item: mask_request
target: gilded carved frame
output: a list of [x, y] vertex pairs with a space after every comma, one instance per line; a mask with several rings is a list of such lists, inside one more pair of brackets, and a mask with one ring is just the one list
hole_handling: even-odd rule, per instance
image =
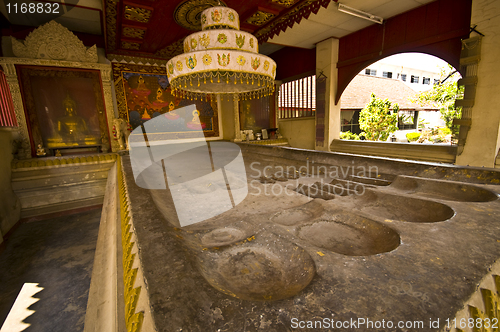
[[[110, 139], [108, 133], [108, 128], [111, 124], [107, 123], [106, 118], [99, 71], [91, 70], [61, 68], [33, 66], [18, 66], [17, 69], [22, 89], [21, 89], [27, 117], [27, 125], [30, 133], [31, 147], [36, 146], [39, 144], [51, 148], [42, 141], [49, 138], [41, 133], [48, 130], [42, 126], [44, 118], [48, 118], [53, 117], [54, 108], [46, 112], [42, 119], [37, 111], [41, 105], [39, 100], [36, 100], [36, 91], [32, 91], [35, 87], [32, 83], [33, 79], [41, 79], [43, 87], [49, 85], [52, 92], [50, 96], [45, 96], [52, 101], [44, 100], [54, 106], [56, 105], [61, 106], [63, 101], [61, 93], [59, 93], [60, 100], [54, 100], [53, 95], [58, 93], [53, 89], [64, 88], [60, 82], [58, 86], [54, 81], [49, 79], [63, 80], [68, 83], [74, 80], [82, 79], [86, 80], [84, 86], [93, 92], [87, 92], [84, 98], [94, 105], [95, 109], [78, 109], [78, 103], [75, 111], [79, 114], [95, 115], [98, 120], [98, 125], [95, 129], [99, 130], [100, 141], [103, 151], [108, 151], [110, 147]], [[78, 91], [75, 88], [66, 90], [74, 98]], [[32, 148], [32, 155], [35, 155], [36, 150]], [[85, 147], [85, 145], [78, 145], [74, 147]]]
[[[3, 67], [12, 97], [17, 121], [19, 126], [18, 133], [18, 138], [26, 148], [24, 155], [19, 157], [31, 158], [31, 149], [30, 136], [26, 120], [22, 95], [16, 67], [20, 65], [29, 66], [55, 67], [71, 69], [73, 68], [95, 70], [100, 72], [102, 91], [108, 126], [108, 137], [112, 137], [112, 126], [114, 115], [111, 68], [110, 64], [98, 63], [98, 58], [95, 46], [88, 48], [73, 34], [68, 29], [52, 21], [34, 30], [23, 42], [12, 39], [15, 57], [0, 58], [0, 65]], [[119, 145], [117, 141], [111, 139], [111, 147], [113, 152], [119, 150]], [[58, 44], [54, 44], [54, 39], [60, 40]], [[43, 54], [39, 53], [41, 49], [47, 50]]]

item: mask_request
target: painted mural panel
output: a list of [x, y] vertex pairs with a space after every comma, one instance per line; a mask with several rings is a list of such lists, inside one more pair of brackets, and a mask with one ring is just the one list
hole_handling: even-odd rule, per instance
[[[124, 98], [127, 111], [127, 118], [133, 129], [144, 124], [147, 121], [158, 116], [164, 116], [169, 119], [170, 126], [164, 129], [165, 132], [172, 133], [179, 133], [179, 138], [189, 137], [189, 132], [194, 132], [199, 128], [200, 124], [206, 137], [218, 136], [218, 127], [217, 104], [215, 100], [187, 100], [175, 97], [171, 93], [170, 86], [166, 75], [155, 73], [128, 71], [123, 70], [121, 73], [121, 79]], [[186, 106], [196, 104], [196, 109], [188, 114]]]

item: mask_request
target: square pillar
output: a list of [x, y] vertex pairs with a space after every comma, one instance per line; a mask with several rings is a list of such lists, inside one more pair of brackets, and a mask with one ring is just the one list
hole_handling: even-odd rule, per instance
[[[330, 151], [330, 145], [333, 139], [338, 139], [340, 136], [340, 102], [335, 105], [335, 97], [337, 92], [338, 80], [338, 73], [337, 66], [339, 50], [339, 40], [335, 38], [330, 38], [321, 42], [316, 45], [316, 86], [317, 96], [316, 126], [315, 149], [322, 151]], [[318, 81], [324, 78], [326, 85], [323, 93], [321, 85]], [[324, 116], [321, 110], [317, 110], [324, 106]], [[318, 84], [320, 88], [318, 93]], [[322, 141], [321, 137], [325, 138]]]
[[[500, 112], [499, 108], [500, 102], [500, 68], [498, 64], [498, 54], [500, 54], [500, 34], [498, 34], [498, 26], [500, 26], [500, 8], [496, 2], [478, 1], [472, 1], [471, 27], [477, 25], [476, 30], [485, 35], [481, 41], [481, 59], [478, 64], [477, 71], [477, 82], [471, 125], [462, 154], [457, 156], [456, 164], [461, 165], [495, 167], [495, 159], [500, 148]], [[472, 32], [471, 37], [476, 35]]]

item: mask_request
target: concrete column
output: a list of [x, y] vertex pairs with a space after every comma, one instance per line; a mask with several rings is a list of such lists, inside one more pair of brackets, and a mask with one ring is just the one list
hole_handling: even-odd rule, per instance
[[274, 100], [275, 110], [274, 114], [275, 118], [274, 119], [276, 126], [276, 128], [279, 128], [279, 119], [278, 115], [279, 111], [279, 93], [282, 82], [281, 80], [275, 80], [275, 87]]
[[[500, 68], [498, 64], [498, 54], [500, 54], [500, 35], [497, 30], [500, 25], [500, 8], [496, 2], [485, 0], [474, 0], [472, 4], [471, 26], [477, 25], [476, 30], [485, 35], [482, 39], [481, 52], [481, 59], [478, 65], [478, 81], [474, 105], [472, 109], [472, 124], [465, 144], [463, 153], [457, 157], [456, 164], [475, 166], [494, 167], [495, 159], [500, 147], [500, 80]], [[471, 37], [475, 36], [475, 33], [471, 33]]]
[[234, 118], [235, 137], [233, 141], [236, 142], [240, 142], [242, 141], [241, 136], [240, 126], [239, 107], [239, 96], [238, 94], [234, 94], [233, 98]]
[[219, 95], [217, 95], [217, 100], [219, 107], [220, 113], [219, 111], [219, 116], [221, 119], [221, 128], [220, 128], [223, 139], [229, 141], [233, 141], [235, 137], [234, 128], [235, 130], [234, 117], [233, 113], [234, 111], [234, 101], [229, 101], [223, 98]]
[[340, 136], [340, 103], [335, 105], [335, 97], [337, 92], [338, 80], [338, 72], [337, 67], [339, 48], [339, 39], [331, 38], [317, 44], [316, 49], [316, 77], [318, 78], [322, 72], [327, 77], [326, 82], [325, 105], [325, 120], [316, 118], [316, 126], [321, 125], [324, 120], [325, 128], [325, 139], [322, 147], [315, 139], [315, 150], [330, 151], [330, 145], [333, 139], [338, 139]]

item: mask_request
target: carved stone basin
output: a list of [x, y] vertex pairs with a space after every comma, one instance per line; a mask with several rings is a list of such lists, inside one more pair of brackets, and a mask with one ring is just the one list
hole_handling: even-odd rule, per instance
[[411, 177], [399, 176], [391, 185], [390, 187], [409, 194], [414, 194], [422, 197], [454, 201], [469, 202], [487, 202], [496, 200], [499, 197], [494, 193], [490, 191], [473, 185], [443, 181], [439, 181], [427, 179]]
[[400, 243], [400, 238], [398, 233], [391, 228], [372, 220], [355, 215], [346, 213], [332, 215], [330, 219], [319, 219], [307, 225], [300, 227], [298, 234], [301, 239], [305, 240], [314, 245], [337, 253], [352, 256], [360, 256], [373, 255], [391, 251], [398, 247]]
[[354, 204], [362, 211], [369, 214], [378, 216], [385, 219], [390, 219], [411, 222], [424, 223], [439, 222], [449, 219], [455, 215], [454, 210], [448, 206], [439, 202], [404, 196], [389, 194], [366, 189], [366, 192], [362, 195], [357, 196], [357, 194], [346, 199], [352, 199]]
[[308, 285], [315, 275], [315, 266], [313, 260], [305, 250], [292, 243], [285, 241], [281, 241], [274, 234], [259, 234], [253, 241], [216, 250], [210, 250], [198, 255], [197, 262], [203, 277], [215, 288], [224, 293], [240, 299], [251, 300], [278, 300], [295, 295]]

